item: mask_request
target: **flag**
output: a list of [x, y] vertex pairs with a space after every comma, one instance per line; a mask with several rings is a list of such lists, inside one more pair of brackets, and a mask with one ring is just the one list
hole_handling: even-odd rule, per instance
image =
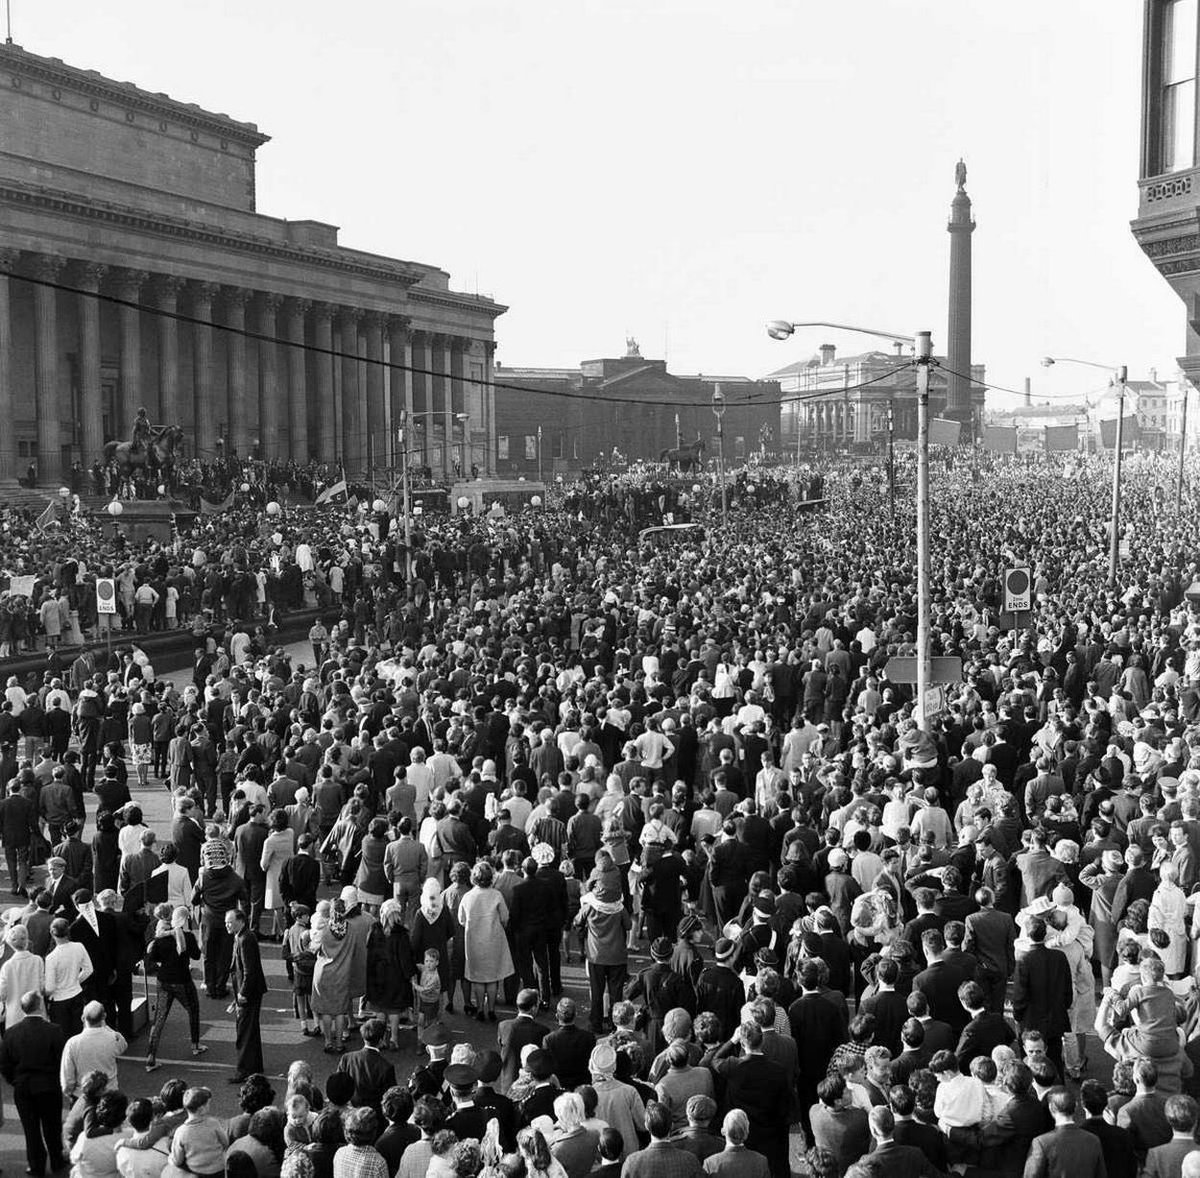
[[315, 501], [315, 505], [319, 506], [331, 502], [338, 496], [346, 496], [348, 488], [345, 479], [343, 479], [327, 488], [318, 495]]
[[219, 503], [213, 504], [201, 497], [199, 501], [201, 515], [207, 516], [220, 514], [232, 507], [234, 502], [234, 493], [231, 491], [227, 497]]
[[1064, 451], [1075, 451], [1078, 447], [1078, 425], [1073, 424], [1060, 426], [1045, 426], [1045, 448], [1047, 452]]
[[37, 518], [36, 522], [36, 526], [39, 531], [43, 531], [57, 520], [56, 505], [52, 500]]
[[983, 429], [983, 444], [985, 449], [991, 452], [1012, 454], [1016, 452], [1017, 444], [1017, 431], [1015, 427], [989, 427]]
[[[1141, 431], [1138, 418], [1134, 416], [1124, 416], [1122, 424], [1122, 449], [1133, 448], [1134, 444], [1140, 439]], [[1109, 419], [1100, 421], [1102, 448], [1111, 449], [1115, 446], [1116, 419]]]
[[956, 445], [959, 440], [961, 429], [961, 423], [952, 419], [938, 418], [932, 418], [929, 424], [929, 438], [930, 444], [941, 445]]

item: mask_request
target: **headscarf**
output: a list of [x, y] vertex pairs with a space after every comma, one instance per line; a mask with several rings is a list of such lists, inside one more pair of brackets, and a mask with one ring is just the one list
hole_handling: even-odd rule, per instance
[[440, 917], [443, 910], [444, 903], [441, 886], [434, 878], [427, 878], [423, 885], [420, 900], [420, 911], [423, 917], [430, 923], [436, 923]]
[[395, 925], [401, 922], [403, 915], [403, 907], [400, 902], [393, 898], [388, 898], [382, 904], [379, 911], [379, 917], [380, 923], [385, 933], [389, 933]]

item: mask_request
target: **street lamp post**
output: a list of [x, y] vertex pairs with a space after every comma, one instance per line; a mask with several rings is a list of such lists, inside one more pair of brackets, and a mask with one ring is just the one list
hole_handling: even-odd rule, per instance
[[1190, 381], [1186, 375], [1180, 374], [1180, 382], [1182, 397], [1179, 460], [1178, 465], [1176, 495], [1176, 515], [1180, 513], [1182, 504], [1187, 444], [1187, 430], [1188, 400]]
[[[930, 637], [931, 600], [930, 596], [929, 505], [929, 374], [933, 363], [931, 332], [923, 331], [909, 336], [852, 325], [820, 321], [797, 323], [776, 319], [767, 325], [768, 336], [778, 340], [786, 340], [800, 327], [821, 326], [873, 335], [912, 345], [914, 350], [912, 362], [916, 370], [918, 418], [917, 459], [916, 543], [917, 551], [917, 673], [915, 713], [923, 729], [928, 727], [925, 705], [932, 672]], [[894, 513], [894, 438], [893, 407], [889, 404], [889, 463]]]
[[1042, 367], [1050, 367], [1057, 363], [1069, 363], [1097, 368], [1110, 373], [1111, 383], [1117, 386], [1117, 414], [1111, 499], [1110, 546], [1109, 556], [1108, 584], [1115, 587], [1120, 557], [1120, 518], [1122, 494], [1121, 479], [1123, 456], [1123, 429], [1124, 405], [1127, 380], [1127, 366], [1113, 366], [1076, 358], [1045, 356], [1042, 361]]
[[725, 474], [723, 435], [723, 417], [726, 410], [726, 400], [720, 384], [716, 384], [713, 389], [712, 398], [712, 410], [716, 420], [716, 428], [718, 447], [718, 475], [720, 482], [721, 514], [723, 528], [727, 525], [727, 496]]

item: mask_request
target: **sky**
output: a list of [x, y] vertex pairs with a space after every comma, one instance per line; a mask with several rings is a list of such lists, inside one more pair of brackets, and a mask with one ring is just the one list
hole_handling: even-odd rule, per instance
[[1046, 353], [1128, 366], [1131, 378], [1173, 376], [1184, 347], [1184, 307], [1136, 246], [1128, 227], [1137, 210], [1142, 5], [1118, 0], [587, 0], [200, 0], [11, 0], [14, 42], [29, 50], [255, 123], [274, 138], [258, 152], [258, 210], [276, 216], [334, 223], [344, 245], [443, 267], [456, 289], [487, 294], [511, 308], [496, 323], [498, 361], [509, 366], [573, 366], [586, 359], [623, 354], [627, 334], [674, 372], [761, 376], [834, 342], [842, 353], [888, 344], [825, 329], [806, 329], [786, 343], [768, 340], [763, 323], [778, 318], [856, 323], [905, 334], [928, 328], [940, 352], [946, 341], [950, 206], [957, 158], [965, 158], [975, 217], [973, 362], [987, 365], [988, 381], [1058, 397], [1096, 389], [1105, 376], [1088, 368], [1039, 365]]

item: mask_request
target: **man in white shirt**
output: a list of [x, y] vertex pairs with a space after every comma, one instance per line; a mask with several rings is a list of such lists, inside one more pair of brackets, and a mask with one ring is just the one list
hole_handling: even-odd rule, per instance
[[45, 959], [45, 991], [48, 1001], [47, 1013], [50, 1021], [59, 1026], [66, 1040], [79, 1032], [84, 1004], [83, 983], [92, 976], [93, 968], [89, 954], [83, 944], [71, 940], [69, 922], [60, 916], [51, 923], [50, 930], [54, 946]]
[[118, 1071], [119, 1058], [127, 1048], [127, 1042], [121, 1034], [106, 1025], [104, 1006], [93, 1000], [83, 1008], [83, 1030], [68, 1040], [64, 1047], [60, 1069], [60, 1084], [65, 1097], [72, 1102], [78, 1095], [79, 1082], [89, 1071], [98, 1070], [108, 1076], [107, 1091], [119, 1088]]

